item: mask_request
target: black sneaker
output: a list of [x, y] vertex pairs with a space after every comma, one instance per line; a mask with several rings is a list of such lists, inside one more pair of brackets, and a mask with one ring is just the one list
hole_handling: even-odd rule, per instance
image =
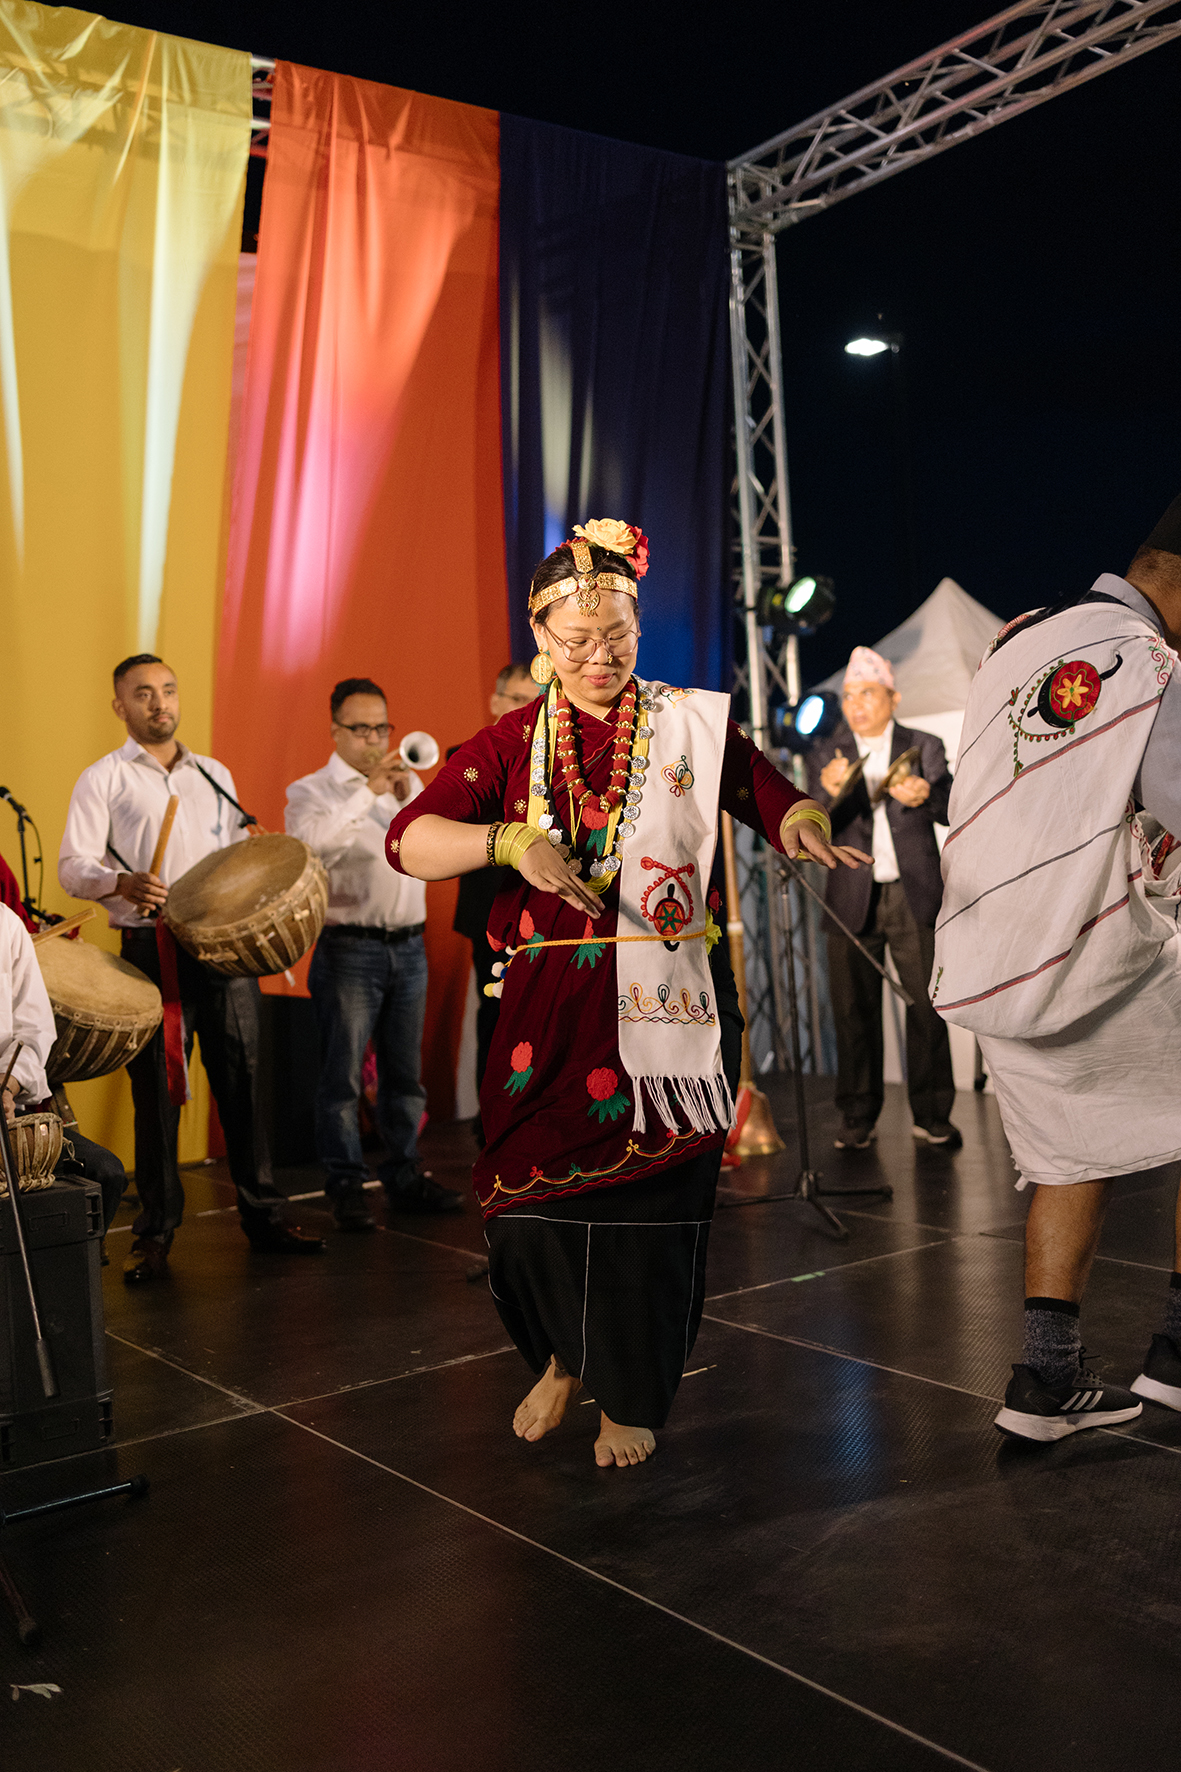
[[963, 1147], [963, 1138], [960, 1130], [949, 1122], [936, 1122], [927, 1127], [915, 1123], [912, 1130], [915, 1139], [943, 1149], [957, 1150]]
[[1141, 1373], [1133, 1382], [1131, 1388], [1136, 1394], [1175, 1410], [1181, 1411], [1181, 1351], [1173, 1340], [1165, 1334], [1155, 1334]]
[[342, 1232], [356, 1234], [367, 1234], [377, 1231], [377, 1223], [369, 1207], [365, 1194], [361, 1188], [348, 1190], [331, 1197], [335, 1227]]
[[446, 1213], [463, 1211], [463, 1198], [459, 1192], [443, 1188], [434, 1181], [430, 1172], [423, 1170], [407, 1186], [395, 1187], [387, 1185], [385, 1191], [390, 1209], [397, 1212], [422, 1213]]
[[1115, 1425], [1138, 1417], [1143, 1408], [1129, 1390], [1101, 1382], [1080, 1360], [1076, 1379], [1053, 1387], [1044, 1384], [1033, 1369], [1020, 1363], [1013, 1366], [1013, 1377], [1006, 1391], [1004, 1404], [995, 1418], [995, 1426], [1004, 1433], [1021, 1438], [1044, 1442], [1056, 1441], [1082, 1429]]
[[862, 1150], [870, 1148], [876, 1137], [876, 1131], [872, 1124], [853, 1124], [845, 1122], [839, 1134], [834, 1140], [834, 1148], [839, 1150], [850, 1149]]

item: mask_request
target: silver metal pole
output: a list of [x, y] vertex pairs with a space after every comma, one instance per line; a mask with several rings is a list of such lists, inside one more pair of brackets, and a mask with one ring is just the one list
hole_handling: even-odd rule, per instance
[[744, 626], [746, 639], [751, 735], [757, 748], [766, 750], [769, 738], [765, 676], [762, 664], [762, 638], [758, 615], [758, 600], [761, 587], [761, 568], [756, 531], [753, 493], [754, 468], [748, 388], [746, 304], [747, 296], [743, 266], [743, 248], [736, 230], [731, 230], [731, 273], [730, 318], [736, 461], [742, 553]]

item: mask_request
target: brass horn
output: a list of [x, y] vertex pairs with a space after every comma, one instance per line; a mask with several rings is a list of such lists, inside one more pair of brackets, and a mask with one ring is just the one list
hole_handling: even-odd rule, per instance
[[439, 761], [440, 751], [438, 743], [430, 734], [423, 731], [412, 731], [404, 737], [399, 747], [399, 755], [402, 761], [408, 768], [419, 769], [430, 769]]

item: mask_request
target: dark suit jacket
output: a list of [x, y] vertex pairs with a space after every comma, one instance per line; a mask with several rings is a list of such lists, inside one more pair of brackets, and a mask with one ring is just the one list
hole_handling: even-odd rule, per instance
[[[909, 809], [888, 795], [885, 802], [901, 878], [909, 905], [917, 923], [934, 926], [942, 899], [940, 860], [933, 827], [947, 822], [952, 777], [948, 769], [943, 744], [936, 736], [895, 724], [891, 752], [891, 761], [915, 745], [921, 754], [913, 769], [930, 783], [930, 796], [921, 806]], [[825, 899], [854, 933], [860, 933], [868, 918], [873, 881], [870, 867], [853, 870], [840, 866], [828, 875]], [[840, 802], [832, 816], [834, 841], [872, 853], [873, 812], [863, 780]], [[831, 737], [818, 741], [806, 758], [809, 792], [826, 808], [832, 800], [820, 787], [820, 774], [839, 748], [848, 760], [857, 760], [857, 740], [843, 720]]]

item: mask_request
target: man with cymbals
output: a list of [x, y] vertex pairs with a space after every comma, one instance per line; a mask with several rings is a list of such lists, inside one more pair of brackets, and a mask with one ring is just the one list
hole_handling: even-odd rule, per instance
[[[251, 1248], [260, 1253], [303, 1253], [323, 1250], [324, 1243], [283, 1222], [280, 1195], [272, 1183], [266, 1132], [255, 1112], [258, 1053], [258, 983], [254, 978], [226, 978], [205, 968], [178, 946], [157, 918], [174, 883], [204, 856], [245, 838], [247, 821], [238, 806], [232, 776], [222, 763], [193, 753], [175, 737], [181, 713], [175, 672], [152, 654], [125, 658], [115, 669], [113, 710], [128, 730], [125, 744], [82, 771], [71, 799], [59, 857], [58, 877], [66, 892], [105, 903], [111, 923], [120, 930], [122, 957], [160, 985], [166, 1006], [163, 1026], [128, 1065], [135, 1111], [135, 1177], [141, 1208], [123, 1278], [129, 1286], [143, 1284], [167, 1273], [168, 1254], [185, 1206], [177, 1159], [179, 1112], [187, 1096], [187, 1065], [196, 1033], [223, 1130], [242, 1226]], [[165, 827], [169, 837], [161, 857], [156, 854]]]
[[[929, 1004], [928, 989], [942, 885], [934, 825], [946, 822], [951, 783], [942, 742], [931, 734], [899, 725], [893, 718], [899, 699], [890, 663], [870, 647], [853, 649], [843, 684], [843, 722], [808, 754], [809, 790], [829, 808], [834, 835], [848, 845], [873, 851], [873, 872], [839, 869], [828, 876], [826, 902], [880, 963], [888, 947], [901, 982], [915, 1003], [906, 1013], [907, 1085], [915, 1139], [945, 1149], [958, 1149], [963, 1139], [949, 1119], [954, 1100], [954, 1083], [947, 1030]], [[844, 1117], [836, 1148], [867, 1149], [884, 1100], [881, 976], [841, 931], [830, 925], [827, 936], [830, 985], [838, 1048], [837, 1105]]]

